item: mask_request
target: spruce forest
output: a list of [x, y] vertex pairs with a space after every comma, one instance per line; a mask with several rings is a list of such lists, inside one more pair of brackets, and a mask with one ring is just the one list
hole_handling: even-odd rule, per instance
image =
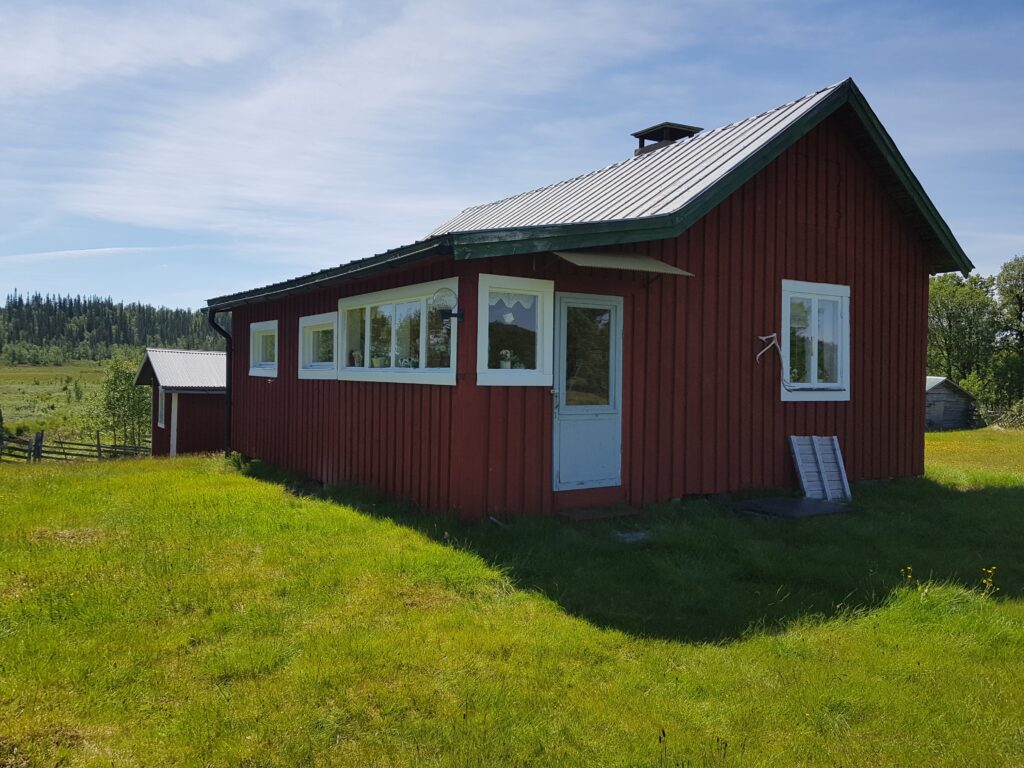
[[7, 296], [0, 310], [0, 364], [60, 365], [71, 360], [106, 360], [119, 351], [133, 353], [145, 347], [158, 347], [221, 350], [224, 342], [207, 324], [205, 316], [199, 311], [152, 306], [148, 304], [115, 302], [110, 297], [54, 296], [35, 293], [26, 296], [15, 291]]

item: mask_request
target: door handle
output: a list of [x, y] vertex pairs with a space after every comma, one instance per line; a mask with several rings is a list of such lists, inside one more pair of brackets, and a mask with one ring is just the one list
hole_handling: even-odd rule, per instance
[[559, 407], [560, 403], [559, 396], [559, 389], [553, 388], [549, 391], [553, 398], [553, 406], [556, 411]]

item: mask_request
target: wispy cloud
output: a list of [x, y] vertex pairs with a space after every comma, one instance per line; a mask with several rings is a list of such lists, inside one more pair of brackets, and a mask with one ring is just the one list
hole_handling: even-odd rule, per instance
[[[78, 285], [121, 281], [129, 289], [165, 262], [162, 280], [145, 287], [154, 294], [205, 296], [340, 263], [413, 241], [462, 208], [574, 175], [629, 155], [628, 132], [667, 118], [712, 127], [774, 106], [848, 75], [854, 75], [943, 212], [966, 229], [1012, 231], [1022, 192], [1009, 181], [1022, 173], [1024, 104], [1016, 41], [1024, 36], [1023, 16], [988, 6], [966, 9], [872, 2], [855, 5], [808, 0], [584, 0], [475, 3], [468, 0], [216, 0], [62, 3], [49, 0], [8, 0], [0, 12], [0, 282]], [[972, 234], [964, 236], [992, 255], [1016, 241]], [[968, 167], [974, 187], [994, 190], [984, 203], [960, 177]]]
[[[305, 246], [312, 232], [320, 241], [350, 226], [377, 226], [399, 217], [405, 222], [406, 238], [424, 233], [458, 204], [435, 157], [459, 143], [475, 148], [501, 133], [510, 102], [529, 94], [557, 93], [588, 73], [600, 60], [604, 66], [667, 43], [669, 28], [654, 15], [637, 14], [635, 8], [609, 3], [550, 4], [529, 1], [504, 7], [451, 0], [407, 4], [394, 13], [356, 23], [344, 14], [321, 16], [322, 25], [304, 41], [300, 56], [277, 55], [263, 80], [237, 92], [229, 82], [221, 90], [167, 100], [154, 99], [122, 128], [81, 179], [62, 185], [58, 203], [72, 213], [157, 227], [194, 229]], [[623, 53], [610, 57], [603, 52], [614, 33]]]
[[45, 251], [4, 255], [0, 255], [0, 265], [26, 264], [30, 263], [34, 264], [89, 259], [105, 259], [110, 257], [133, 256], [147, 256], [160, 253], [189, 252], [199, 249], [214, 250], [212, 246], [124, 246], [100, 248], [91, 248]]
[[244, 3], [225, 3], [214, 16], [197, 4], [186, 4], [173, 8], [161, 3], [145, 2], [86, 7], [67, 4], [51, 5], [35, 2], [16, 2], [5, 5], [0, 26], [0, 101], [32, 97], [56, 91], [67, 90], [108, 78], [123, 79], [170, 66], [196, 68], [237, 58], [257, 40], [257, 33], [266, 29], [265, 16]]

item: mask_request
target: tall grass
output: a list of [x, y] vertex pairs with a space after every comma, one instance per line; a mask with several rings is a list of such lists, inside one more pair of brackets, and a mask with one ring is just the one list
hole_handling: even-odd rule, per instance
[[[66, 466], [0, 467], [0, 766], [43, 765], [773, 766], [784, 765], [1019, 765], [1024, 763], [1024, 525], [1024, 481], [1010, 468], [985, 469], [930, 463], [926, 479], [858, 486], [855, 514], [802, 520], [758, 520], [703, 500], [651, 510], [629, 522], [573, 526], [545, 520], [462, 526], [349, 490], [307, 497], [284, 484], [243, 476], [217, 458], [196, 458]], [[643, 528], [651, 538], [629, 545], [614, 535], [625, 528]], [[991, 589], [981, 581], [992, 564]]]

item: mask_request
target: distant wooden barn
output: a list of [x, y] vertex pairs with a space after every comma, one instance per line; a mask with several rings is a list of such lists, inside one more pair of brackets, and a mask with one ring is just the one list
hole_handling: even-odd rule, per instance
[[[619, 503], [638, 505], [685, 496], [794, 484], [796, 477], [786, 438], [791, 435], [837, 435], [850, 481], [916, 475], [923, 472], [928, 275], [973, 267], [855, 84], [848, 80], [751, 118], [710, 131], [668, 122], [634, 134], [641, 144], [631, 157], [580, 177], [466, 210], [413, 244], [287, 281], [208, 300], [209, 321], [228, 338], [231, 449], [325, 482], [369, 485], [432, 510], [454, 510], [467, 519], [490, 515], [549, 515], [563, 509]], [[231, 332], [218, 325], [218, 316], [231, 313]]]
[[153, 456], [222, 451], [226, 444], [226, 354], [221, 352], [162, 349], [148, 349], [135, 379], [135, 385], [148, 385], [152, 387], [152, 452]]
[[928, 376], [926, 380], [925, 414], [925, 425], [927, 430], [940, 430], [967, 429], [978, 426], [974, 397], [946, 377]]

